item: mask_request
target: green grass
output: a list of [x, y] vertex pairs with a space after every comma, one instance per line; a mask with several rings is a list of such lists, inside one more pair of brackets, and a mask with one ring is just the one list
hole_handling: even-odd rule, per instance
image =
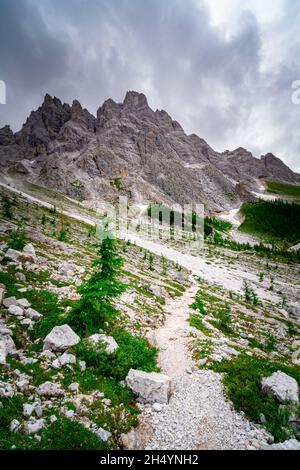
[[268, 241], [281, 241], [293, 244], [300, 242], [300, 207], [298, 204], [285, 202], [280, 200], [274, 201], [261, 201], [244, 203], [241, 208], [241, 211], [245, 218], [239, 229], [245, 232], [257, 235]]
[[104, 450], [108, 449], [108, 445], [105, 443], [99, 440], [99, 438], [81, 424], [75, 422], [63, 417], [59, 417], [56, 421], [47, 428], [42, 434], [42, 439], [39, 447], [44, 450]]
[[189, 322], [191, 326], [197, 329], [203, 333], [207, 336], [210, 336], [211, 334], [210, 330], [203, 324], [203, 321], [201, 317], [197, 314], [194, 314], [189, 317]]
[[292, 198], [296, 200], [294, 201], [300, 202], [300, 185], [290, 184], [286, 183], [272, 182], [267, 182], [267, 188], [268, 192], [279, 195], [291, 197]]
[[118, 345], [118, 349], [113, 354], [108, 354], [104, 351], [98, 352], [84, 343], [84, 341], [78, 344], [75, 348], [76, 355], [81, 359], [85, 361], [87, 365], [96, 375], [108, 377], [112, 378], [118, 381], [124, 380], [126, 376], [131, 368], [143, 370], [149, 372], [157, 370], [156, 361], [157, 353], [157, 349], [150, 346], [146, 340], [142, 338], [132, 336], [130, 333], [119, 327], [118, 327], [109, 332], [114, 338]]
[[233, 359], [212, 364], [211, 368], [217, 372], [226, 373], [223, 380], [229, 398], [233, 403], [236, 409], [245, 413], [247, 417], [257, 422], [260, 422], [260, 415], [264, 414], [266, 421], [264, 425], [268, 431], [272, 433], [276, 441], [285, 440], [287, 436], [283, 428], [287, 427], [287, 414], [283, 412], [279, 402], [275, 397], [264, 394], [261, 389], [261, 378], [269, 376], [274, 372], [280, 370], [296, 379], [300, 386], [300, 368], [296, 366], [287, 366], [279, 363], [271, 362], [265, 359], [252, 356], [241, 355]]

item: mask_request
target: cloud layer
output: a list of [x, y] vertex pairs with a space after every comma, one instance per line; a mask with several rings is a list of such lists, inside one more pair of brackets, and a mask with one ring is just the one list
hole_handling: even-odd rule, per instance
[[128, 89], [145, 92], [152, 107], [167, 110], [172, 117], [180, 122], [188, 133], [197, 133], [219, 151], [242, 146], [250, 150], [257, 156], [270, 151], [280, 157], [295, 170], [300, 171], [299, 147], [300, 137], [300, 105], [292, 104], [292, 82], [300, 78], [299, 30], [300, 24], [300, 5], [292, 0], [273, 0], [241, 2], [237, 0], [27, 0], [0, 0], [0, 80], [5, 80], [7, 87], [7, 105], [0, 105], [0, 126], [9, 123], [15, 131], [20, 127], [31, 110], [39, 106], [46, 92], [59, 97], [67, 103], [76, 98], [93, 113], [108, 96], [120, 102]]

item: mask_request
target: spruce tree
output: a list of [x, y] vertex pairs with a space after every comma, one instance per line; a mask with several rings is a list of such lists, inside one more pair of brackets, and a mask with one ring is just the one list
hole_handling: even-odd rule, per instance
[[95, 332], [104, 327], [106, 322], [111, 324], [117, 313], [112, 304], [114, 299], [121, 295], [127, 287], [126, 284], [119, 282], [118, 277], [120, 269], [123, 264], [123, 259], [119, 256], [118, 243], [116, 239], [110, 237], [107, 231], [106, 236], [97, 247], [98, 256], [92, 265], [93, 271], [90, 277], [80, 286], [78, 290], [81, 295], [81, 298], [78, 304], [72, 311], [70, 317], [70, 324], [79, 332]]

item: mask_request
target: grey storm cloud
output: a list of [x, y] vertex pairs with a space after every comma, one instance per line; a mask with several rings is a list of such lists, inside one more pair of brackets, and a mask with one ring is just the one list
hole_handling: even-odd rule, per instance
[[227, 0], [227, 5], [235, 7], [234, 16], [215, 23], [212, 5], [225, 0], [122, 0], [0, 0], [0, 79], [7, 83], [7, 105], [0, 105], [0, 126], [9, 123], [14, 130], [18, 130], [31, 110], [39, 106], [46, 92], [56, 96], [67, 103], [76, 98], [93, 113], [109, 97], [122, 102], [127, 89], [146, 93], [151, 107], [167, 110], [172, 117], [180, 122], [188, 133], [195, 132], [218, 150], [232, 149], [242, 145], [257, 156], [270, 151], [280, 157], [295, 170], [299, 170], [300, 106], [291, 104], [292, 82], [300, 78], [299, 30], [300, 24], [300, 5], [291, 0], [276, 0], [279, 14], [267, 22], [257, 1], [241, 2]]

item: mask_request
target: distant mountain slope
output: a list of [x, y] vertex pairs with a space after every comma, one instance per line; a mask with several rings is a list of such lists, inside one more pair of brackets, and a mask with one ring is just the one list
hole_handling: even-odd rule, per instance
[[241, 201], [250, 197], [249, 189], [257, 189], [257, 178], [267, 178], [277, 181], [300, 182], [300, 175], [296, 174], [271, 153], [258, 159], [243, 148], [219, 153], [213, 150], [205, 141], [194, 134], [186, 135], [179, 123], [175, 121], [163, 110], [154, 112], [148, 105], [145, 95], [130, 90], [121, 104], [108, 99], [98, 110], [95, 118], [75, 100], [72, 105], [64, 104], [57, 98], [46, 95], [43, 103], [37, 110], [32, 112], [20, 131], [14, 134], [8, 126], [0, 129], [0, 152], [1, 172], [27, 179], [94, 205], [101, 199], [113, 201], [122, 193], [137, 202], [156, 201], [168, 204], [177, 203], [203, 203], [207, 211], [227, 210], [238, 205]]

